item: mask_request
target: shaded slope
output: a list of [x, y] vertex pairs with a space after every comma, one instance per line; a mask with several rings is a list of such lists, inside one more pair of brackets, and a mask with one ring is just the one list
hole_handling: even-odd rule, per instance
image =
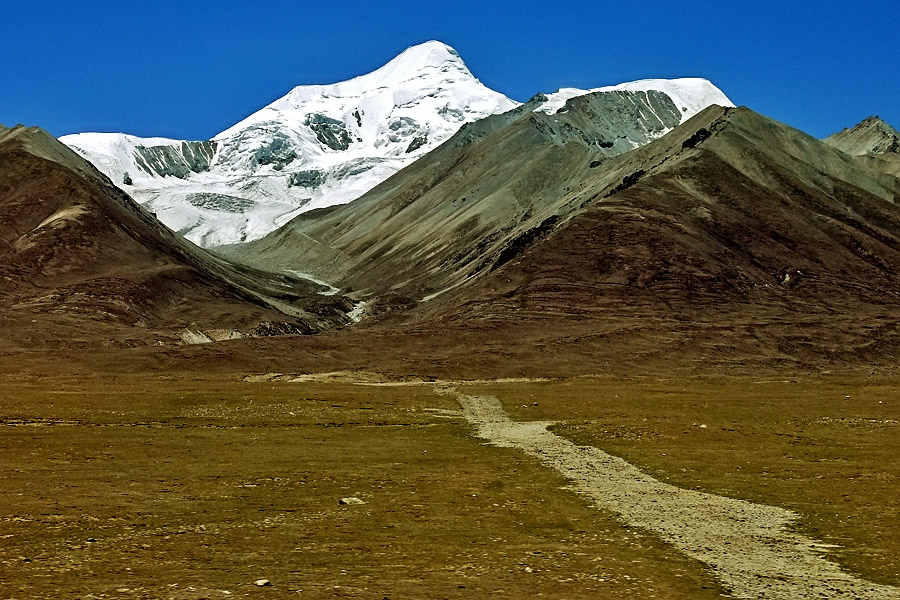
[[356, 289], [363, 296], [374, 296], [407, 305], [465, 283], [497, 267], [497, 259], [507, 260], [522, 247], [547, 234], [560, 220], [579, 207], [581, 200], [571, 187], [589, 173], [609, 174], [614, 158], [662, 136], [681, 122], [681, 112], [667, 95], [653, 90], [637, 92], [618, 91], [592, 94], [571, 99], [554, 115], [533, 111], [547, 99], [539, 95], [520, 108], [467, 125], [442, 146], [349, 205], [302, 215], [281, 229], [256, 242], [224, 250], [251, 264], [308, 270], [329, 281]]
[[[894, 365], [900, 346], [900, 329], [896, 320], [900, 296], [900, 180], [865, 168], [861, 163], [811, 137], [745, 109], [710, 108], [664, 138], [621, 158], [619, 168], [647, 170], [631, 186], [611, 193], [607, 181], [583, 181], [579, 192], [594, 199], [560, 228], [488, 276], [455, 293], [420, 306], [409, 328], [487, 329], [519, 342], [508, 360], [581, 361], [600, 369], [614, 361], [641, 366], [664, 363], [785, 365], [803, 368], [831, 368], [835, 365]], [[697, 130], [709, 132], [698, 143]]]
[[261, 321], [285, 321], [287, 330], [310, 331], [344, 321], [342, 299], [336, 298], [324, 304], [315, 285], [233, 266], [202, 251], [168, 230], [77, 154], [41, 130], [21, 127], [0, 129], [0, 276], [3, 280], [2, 311], [10, 319], [43, 314], [34, 321], [42, 324], [50, 314], [66, 323], [126, 329], [136, 326], [147, 329], [170, 330], [194, 323], [206, 327], [257, 327]]

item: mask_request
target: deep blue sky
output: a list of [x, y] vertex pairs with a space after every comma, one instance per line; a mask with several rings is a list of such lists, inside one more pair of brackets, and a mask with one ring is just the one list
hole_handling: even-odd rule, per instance
[[564, 86], [592, 87], [643, 78], [702, 76], [719, 86], [732, 100], [820, 137], [876, 114], [900, 128], [900, 4], [896, 1], [847, 2], [771, 0], [716, 2], [646, 0], [641, 2], [493, 0], [419, 3], [382, 0], [375, 2], [208, 1], [98, 2], [59, 0], [30, 1], [4, 0], [0, 6], [0, 123], [38, 125], [57, 135], [82, 131], [123, 131], [127, 133], [198, 139], [210, 137], [300, 84], [331, 83], [376, 69], [408, 46], [434, 38], [455, 46], [474, 74], [487, 85], [521, 102], [539, 91], [549, 92]]

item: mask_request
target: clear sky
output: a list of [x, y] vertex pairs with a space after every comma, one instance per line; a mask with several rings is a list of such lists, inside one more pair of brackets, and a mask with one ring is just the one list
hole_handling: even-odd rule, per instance
[[593, 87], [644, 78], [706, 77], [722, 89], [733, 101], [821, 137], [876, 113], [900, 129], [900, 2], [876, 0], [865, 3], [803, 0], [710, 2], [645, 0], [641, 2], [496, 0], [427, 2], [385, 0], [361, 2], [249, 1], [169, 1], [4, 0], [0, 5], [0, 123], [38, 125], [57, 135], [85, 131], [121, 131], [138, 135], [201, 139], [212, 136], [300, 84], [331, 83], [371, 71], [411, 45], [435, 38], [456, 48], [474, 74], [488, 86], [520, 101], [562, 87]]

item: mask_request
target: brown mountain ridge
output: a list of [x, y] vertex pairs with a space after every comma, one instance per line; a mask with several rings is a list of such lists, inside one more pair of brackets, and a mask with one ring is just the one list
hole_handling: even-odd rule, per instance
[[[301, 216], [274, 234], [231, 252], [256, 265], [293, 260], [315, 273], [368, 299], [375, 313], [401, 306], [408, 310], [402, 319], [389, 319], [383, 327], [429, 331], [503, 328], [505, 340], [518, 340], [521, 346], [589, 356], [601, 364], [625, 344], [637, 355], [675, 356], [686, 348], [701, 361], [710, 354], [760, 362], [779, 361], [812, 365], [893, 360], [898, 334], [895, 316], [900, 300], [900, 179], [865, 156], [856, 157], [750, 110], [711, 107], [663, 137], [629, 152], [612, 154], [575, 139], [550, 139], [541, 120], [523, 111], [478, 136], [466, 131], [354, 203]], [[574, 102], [566, 118], [579, 110]]]
[[[257, 333], [313, 333], [347, 325], [353, 306], [366, 322], [321, 345], [337, 344], [336, 356], [369, 356], [369, 349], [403, 338], [421, 351], [420, 337], [444, 336], [452, 348], [434, 352], [446, 358], [507, 340], [502, 354], [530, 364], [565, 366], [572, 356], [589, 358], [585, 369], [601, 368], [616, 356], [636, 364], [648, 357], [699, 364], [713, 356], [728, 363], [809, 365], [890, 363], [899, 335], [894, 315], [900, 298], [899, 180], [882, 156], [854, 155], [745, 108], [711, 107], [660, 138], [665, 123], [647, 117], [639, 97], [607, 94], [573, 99], [556, 115], [532, 112], [541, 99], [467, 126], [445, 144], [352, 203], [305, 214], [258, 242], [222, 249], [228, 259], [202, 251], [165, 229], [93, 168], [38, 129], [6, 129], [0, 142], [3, 190], [4, 314], [17, 322], [79, 324], [55, 337], [97, 338], [99, 328], [134, 337], [175, 336], [184, 329], [218, 331], [218, 339]], [[334, 295], [309, 280], [289, 276], [284, 269], [309, 273], [344, 290]], [[632, 110], [628, 128], [617, 128], [595, 115]]]
[[185, 327], [310, 332], [344, 323], [350, 303], [336, 296], [324, 302], [320, 287], [300, 279], [233, 265], [198, 248], [167, 229], [88, 163], [41, 129], [20, 127], [0, 129], [0, 273], [3, 318], [12, 322], [31, 323], [30, 332], [64, 327], [68, 332], [48, 334], [90, 339], [114, 336], [141, 337], [140, 331], [176, 333]]

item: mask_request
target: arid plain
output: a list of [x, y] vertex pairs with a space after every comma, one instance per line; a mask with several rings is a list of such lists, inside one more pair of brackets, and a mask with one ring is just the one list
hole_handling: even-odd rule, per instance
[[[334, 364], [351, 362], [336, 335], [327, 351], [312, 337], [304, 351], [323, 368], [289, 370], [291, 360], [271, 361], [287, 340], [258, 340], [254, 359], [242, 356], [247, 340], [181, 348], [167, 354], [140, 348], [81, 354], [77, 362], [61, 350], [57, 364], [34, 356], [9, 370], [0, 383], [2, 426], [2, 596], [12, 598], [443, 597], [712, 598], [733, 595], [712, 566], [690, 557], [652, 531], [574, 491], [572, 481], [521, 450], [488, 443], [462, 415], [457, 393], [496, 397], [512, 420], [546, 422], [557, 436], [620, 457], [661, 483], [796, 512], [788, 530], [816, 540], [826, 558], [862, 582], [900, 586], [900, 534], [896, 521], [900, 414], [894, 375], [878, 373], [713, 376], [709, 374], [510, 377], [503, 380], [457, 377], [437, 359], [428, 377], [414, 376], [400, 356], [385, 357], [385, 370], [335, 370]], [[342, 498], [358, 498], [363, 504], [339, 504]], [[270, 361], [277, 373], [258, 368]]]

